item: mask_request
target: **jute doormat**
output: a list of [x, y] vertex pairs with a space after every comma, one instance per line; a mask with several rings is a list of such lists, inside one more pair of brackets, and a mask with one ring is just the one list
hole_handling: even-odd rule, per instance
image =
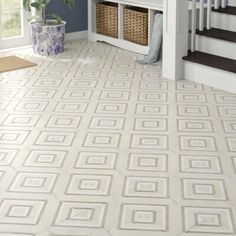
[[36, 64], [26, 60], [20, 58], [15, 56], [8, 56], [10, 57], [6, 57], [0, 58], [0, 73], [5, 72], [13, 71], [14, 70], [26, 68], [36, 66]]

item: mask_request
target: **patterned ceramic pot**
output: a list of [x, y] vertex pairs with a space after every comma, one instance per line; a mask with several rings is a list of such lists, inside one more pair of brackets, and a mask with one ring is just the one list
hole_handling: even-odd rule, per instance
[[33, 49], [35, 53], [40, 55], [47, 56], [55, 55], [64, 51], [64, 47], [65, 29], [66, 22], [63, 21], [61, 24], [57, 24], [55, 20], [48, 20], [46, 26], [43, 26], [41, 22], [35, 22], [31, 23], [31, 37], [32, 41]]

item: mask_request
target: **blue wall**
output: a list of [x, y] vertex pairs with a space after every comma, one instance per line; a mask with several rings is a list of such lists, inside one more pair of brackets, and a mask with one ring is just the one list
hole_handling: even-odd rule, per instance
[[75, 8], [71, 10], [66, 6], [64, 4], [62, 0], [52, 0], [48, 7], [47, 12], [47, 14], [54, 13], [58, 14], [63, 20], [67, 22], [66, 29], [67, 33], [80, 31], [87, 30], [87, 0], [76, 0], [76, 6]]

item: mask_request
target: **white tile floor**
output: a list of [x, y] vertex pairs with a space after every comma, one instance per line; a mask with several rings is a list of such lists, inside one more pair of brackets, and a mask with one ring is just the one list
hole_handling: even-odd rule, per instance
[[33, 55], [30, 49], [15, 51], [14, 54], [38, 63], [38, 67], [8, 73], [0, 74], [0, 236], [190, 236], [235, 235], [236, 195], [236, 95], [227, 93], [187, 81], [174, 82], [160, 79], [160, 67], [136, 65], [133, 60], [141, 57], [136, 54], [121, 50], [105, 44], [87, 42], [82, 40], [68, 43], [66, 53], [53, 58], [44, 58]]

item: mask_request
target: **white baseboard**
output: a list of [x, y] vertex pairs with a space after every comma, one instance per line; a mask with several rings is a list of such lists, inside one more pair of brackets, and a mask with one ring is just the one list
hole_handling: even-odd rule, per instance
[[[88, 31], [77, 31], [79, 32], [66, 33], [65, 38], [66, 41], [88, 38]], [[10, 48], [4, 49], [0, 49], [0, 53], [8, 52], [11, 51], [18, 50], [26, 48], [29, 48], [33, 46], [30, 45], [25, 45], [23, 46]]]
[[23, 46], [15, 47], [3, 49], [0, 49], [0, 53], [6, 53], [17, 50], [28, 49], [32, 47], [32, 45], [25, 45]]
[[87, 30], [85, 31], [81, 31], [69, 33], [66, 33], [65, 39], [66, 41], [80, 39], [88, 38], [88, 32]]
[[89, 33], [88, 37], [90, 41], [102, 41], [117, 47], [134, 52], [141, 54], [147, 55], [149, 50], [149, 46], [144, 46], [140, 45], [127, 41], [123, 39], [118, 39], [106, 36], [100, 34], [94, 33], [90, 32], [92, 33]]
[[210, 67], [196, 63], [185, 61], [185, 79], [193, 81], [207, 85], [215, 88], [233, 93], [236, 93], [236, 78], [235, 73], [233, 73], [226, 71]]

